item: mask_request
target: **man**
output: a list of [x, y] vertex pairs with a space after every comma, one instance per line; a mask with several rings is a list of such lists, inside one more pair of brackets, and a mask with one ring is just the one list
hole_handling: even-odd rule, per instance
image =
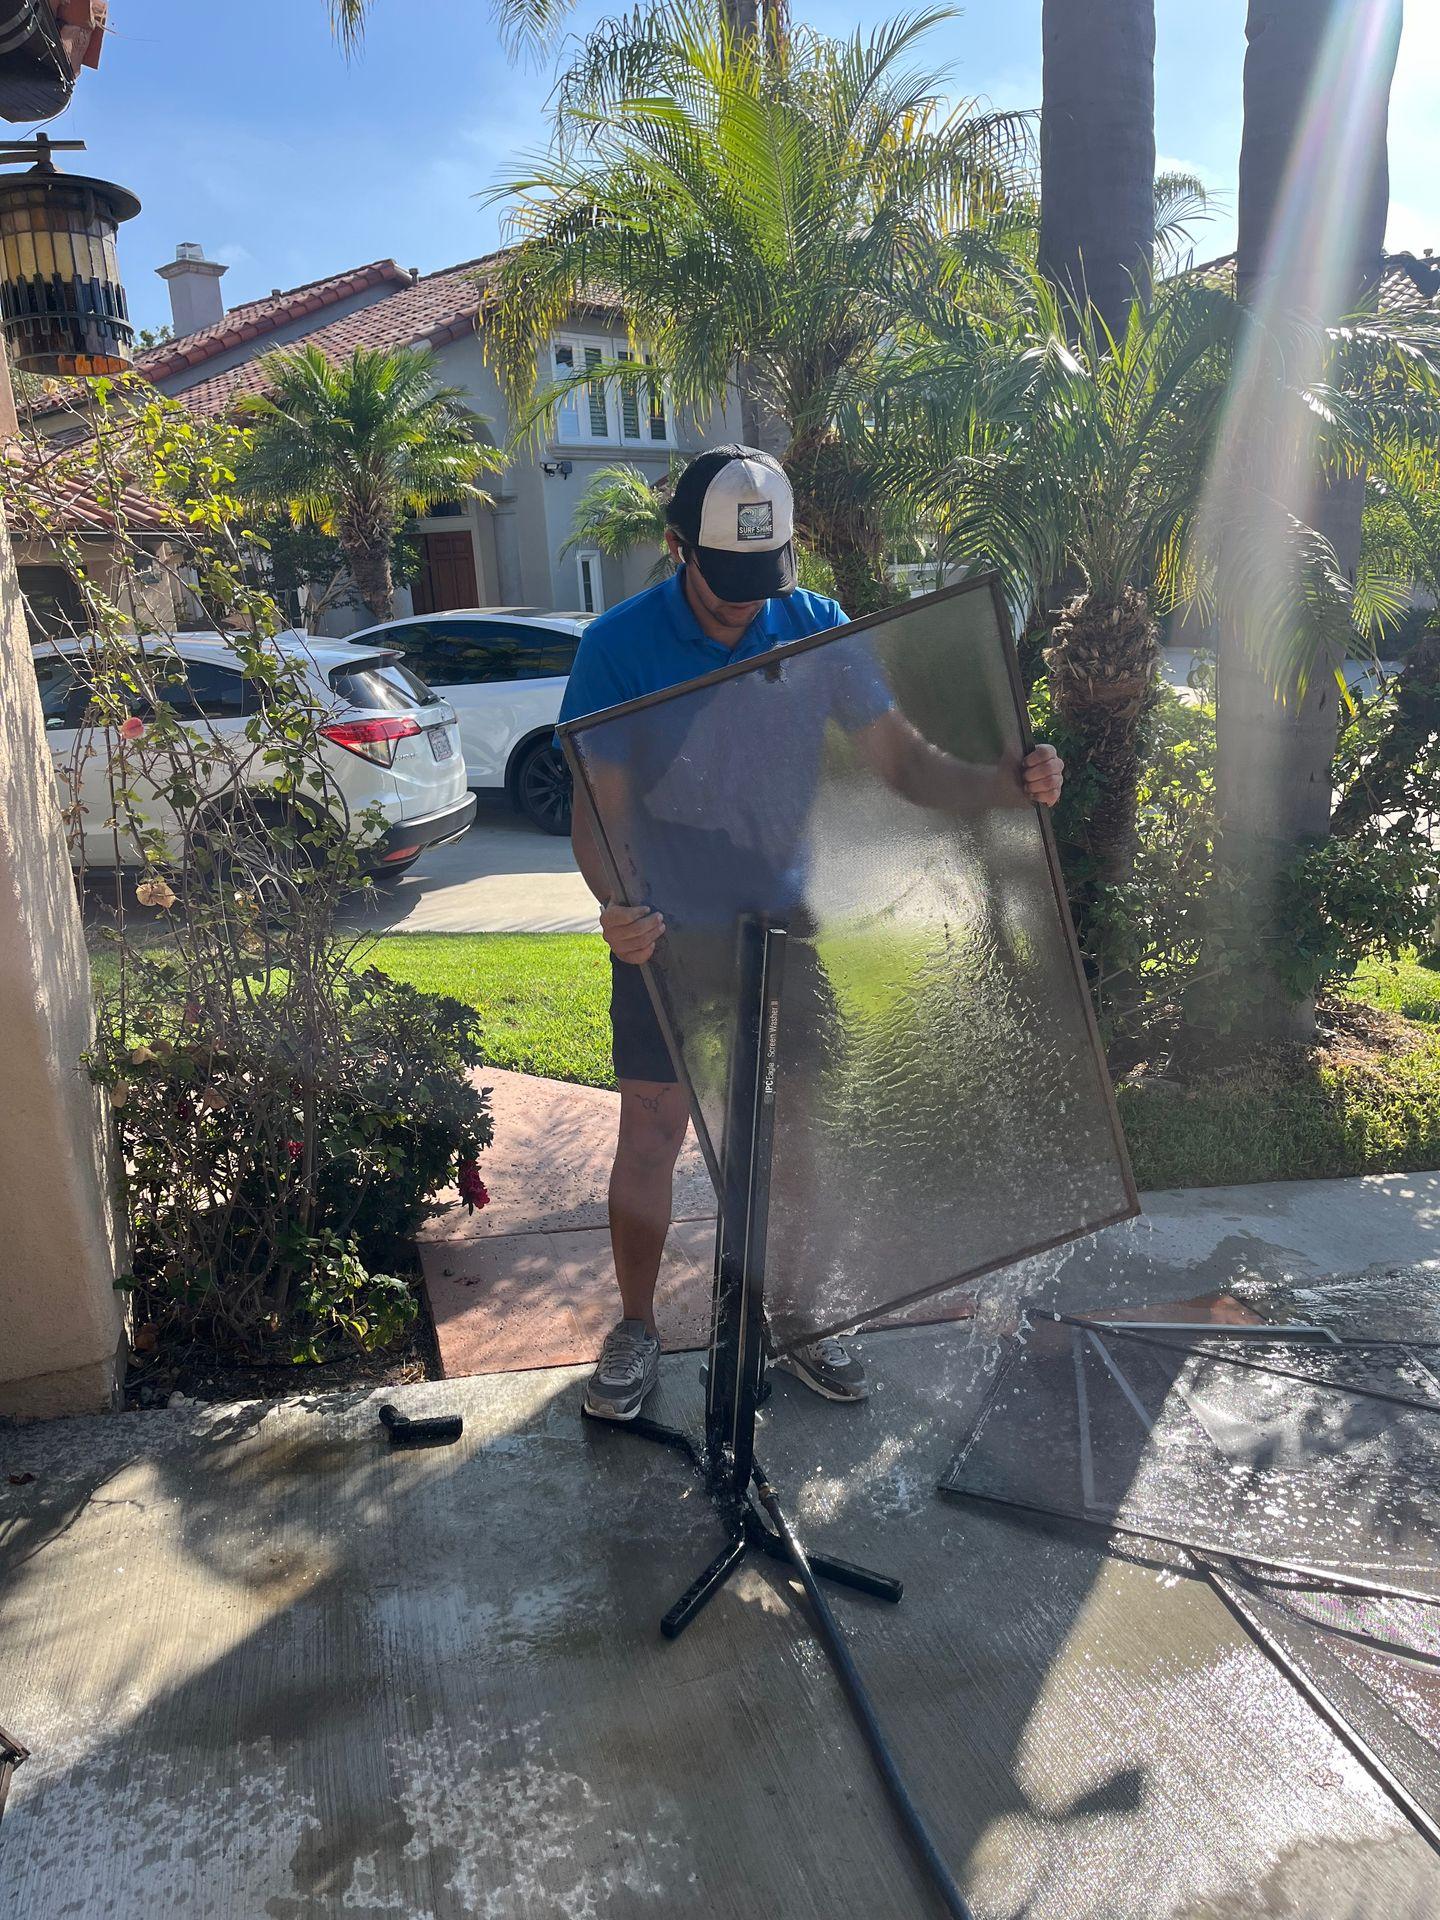
[[[707, 451], [691, 461], [675, 487], [667, 517], [666, 544], [679, 570], [670, 578], [593, 621], [580, 644], [560, 713], [562, 722], [656, 692], [847, 621], [837, 602], [797, 588], [793, 543], [793, 497], [779, 462], [757, 449], [731, 445]], [[609, 1219], [622, 1317], [607, 1339], [584, 1399], [589, 1414], [621, 1421], [633, 1419], [657, 1380], [659, 1349], [654, 1320], [655, 1285], [671, 1216], [673, 1171], [688, 1123], [688, 1110], [640, 972], [665, 932], [662, 905], [626, 906], [610, 899], [605, 867], [585, 807], [576, 805], [573, 835], [576, 864], [601, 905], [600, 926], [611, 951], [613, 1056], [620, 1095], [619, 1135], [609, 1188]], [[873, 683], [838, 699], [830, 717], [846, 729], [864, 764], [915, 804], [942, 807], [974, 795], [976, 779], [1008, 781], [1006, 797], [1052, 806], [1059, 796], [1063, 768], [1053, 748], [1035, 748], [1016, 776], [964, 767], [926, 742], [894, 706], [878, 672]], [[839, 1340], [827, 1339], [787, 1352], [778, 1362], [822, 1397], [857, 1402], [867, 1393], [862, 1365]]]

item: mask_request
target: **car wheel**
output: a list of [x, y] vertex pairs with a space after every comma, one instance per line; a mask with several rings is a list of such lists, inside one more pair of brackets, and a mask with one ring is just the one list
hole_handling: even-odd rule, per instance
[[293, 905], [295, 881], [311, 867], [313, 859], [303, 844], [285, 844], [279, 836], [280, 828], [304, 825], [280, 809], [263, 803], [218, 817], [210, 848], [213, 863], [209, 880], [224, 893], [235, 891], [253, 895], [266, 919]]
[[519, 764], [515, 777], [515, 799], [521, 813], [544, 832], [555, 835], [568, 834], [571, 826], [572, 793], [570, 772], [563, 758], [549, 741], [541, 740], [528, 749]]

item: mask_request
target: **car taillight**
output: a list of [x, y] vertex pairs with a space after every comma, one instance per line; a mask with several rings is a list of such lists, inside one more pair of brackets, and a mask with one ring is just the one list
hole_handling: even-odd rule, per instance
[[334, 743], [374, 762], [387, 767], [393, 765], [397, 742], [401, 739], [418, 736], [422, 730], [417, 720], [409, 717], [386, 716], [367, 720], [344, 721], [327, 724], [320, 729], [323, 736]]

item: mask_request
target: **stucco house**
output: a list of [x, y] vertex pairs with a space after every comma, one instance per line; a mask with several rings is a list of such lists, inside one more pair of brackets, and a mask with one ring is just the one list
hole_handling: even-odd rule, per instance
[[[490, 485], [494, 507], [459, 501], [418, 524], [424, 566], [420, 579], [397, 596], [397, 613], [497, 604], [598, 612], [642, 587], [655, 555], [637, 554], [620, 563], [594, 553], [562, 554], [579, 498], [598, 467], [623, 460], [663, 479], [672, 455], [685, 455], [715, 441], [741, 437], [737, 397], [703, 420], [676, 413], [661, 390], [639, 376], [633, 381], [599, 382], [568, 397], [545, 444], [520, 452]], [[261, 356], [280, 348], [312, 343], [335, 357], [361, 347], [428, 346], [435, 352], [440, 379], [460, 390], [500, 445], [508, 441], [511, 422], [483, 349], [483, 296], [498, 253], [423, 276], [387, 258], [225, 310], [221, 290], [223, 267], [192, 242], [156, 271], [168, 282], [176, 336], [137, 353], [135, 367], [160, 390], [205, 413], [223, 412], [244, 392], [262, 388]], [[624, 358], [630, 350], [622, 314], [599, 302], [576, 312], [552, 343], [548, 375]], [[359, 605], [334, 609], [324, 617], [325, 630], [342, 633], [366, 622]]]

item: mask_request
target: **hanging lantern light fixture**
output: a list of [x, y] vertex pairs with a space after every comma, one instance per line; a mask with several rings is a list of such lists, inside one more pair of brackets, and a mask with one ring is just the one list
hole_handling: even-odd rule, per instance
[[58, 172], [50, 155], [57, 150], [84, 150], [83, 141], [52, 141], [42, 133], [35, 142], [0, 143], [0, 160], [34, 158], [36, 164], [23, 174], [0, 174], [0, 321], [14, 367], [32, 374], [94, 376], [122, 372], [129, 366], [132, 330], [114, 244], [119, 223], [139, 213], [141, 203], [131, 192], [111, 182]]

